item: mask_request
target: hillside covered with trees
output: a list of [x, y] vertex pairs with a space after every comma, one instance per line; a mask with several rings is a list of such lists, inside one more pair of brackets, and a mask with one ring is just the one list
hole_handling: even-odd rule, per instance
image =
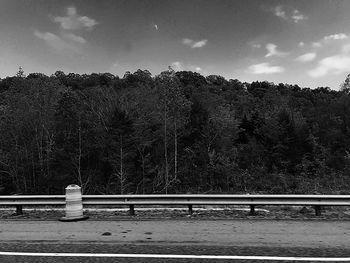
[[350, 109], [349, 78], [338, 92], [325, 87], [315, 89], [301, 88], [297, 85], [277, 84], [266, 82], [243, 83], [238, 80], [227, 80], [220, 76], [213, 75], [205, 77], [197, 73], [187, 71], [175, 72], [170, 69], [154, 77], [146, 70], [126, 73], [122, 79], [109, 73], [84, 75], [58, 72], [49, 77], [38, 73], [26, 75], [20, 70], [16, 76], [0, 80], [0, 194], [63, 194], [66, 186], [72, 183], [81, 185], [85, 194], [135, 194], [168, 193], [343, 193], [350, 191]]

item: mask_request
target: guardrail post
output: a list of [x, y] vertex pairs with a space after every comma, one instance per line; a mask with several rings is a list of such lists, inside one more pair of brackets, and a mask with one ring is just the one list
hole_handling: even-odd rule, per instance
[[193, 208], [192, 204], [190, 204], [188, 205], [189, 211], [188, 209], [189, 215], [191, 215], [193, 214]]
[[321, 216], [321, 206], [319, 205], [317, 205], [313, 208], [315, 208], [315, 215], [317, 216]]
[[129, 206], [129, 215], [134, 216], [135, 215], [135, 211], [134, 206], [133, 204]]
[[255, 205], [250, 205], [250, 213], [248, 214], [252, 215], [255, 215]]
[[22, 215], [23, 213], [22, 205], [16, 205], [16, 215]]

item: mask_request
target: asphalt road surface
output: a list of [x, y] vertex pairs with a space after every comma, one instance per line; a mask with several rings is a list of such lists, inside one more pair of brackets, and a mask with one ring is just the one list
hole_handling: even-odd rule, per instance
[[[125, 254], [156, 254], [189, 255], [273, 256], [288, 257], [350, 257], [350, 221], [300, 221], [246, 220], [183, 220], [103, 221], [60, 222], [56, 221], [14, 221], [0, 221], [0, 252], [9, 251], [13, 252], [64, 253], [102, 253]], [[0, 262], [92, 262], [96, 263], [105, 262], [145, 262], [149, 263], [160, 262], [238, 262], [276, 262], [278, 261], [256, 260], [194, 259], [161, 259], [139, 258], [101, 258], [79, 257], [43, 257], [17, 256], [0, 256]]]

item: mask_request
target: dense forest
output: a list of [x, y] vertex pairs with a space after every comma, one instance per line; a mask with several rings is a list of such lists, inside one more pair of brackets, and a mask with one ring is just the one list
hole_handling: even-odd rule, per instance
[[205, 77], [197, 73], [187, 71], [175, 72], [170, 68], [155, 77], [146, 70], [139, 70], [134, 73], [127, 72], [122, 79], [109, 73], [82, 75], [58, 71], [51, 76], [35, 73], [27, 75], [20, 69], [17, 75], [0, 80], [0, 194], [63, 194], [65, 186], [75, 183], [81, 186], [85, 194], [139, 194], [162, 193], [298, 193], [326, 193], [341, 194], [350, 192], [350, 113], [349, 76], [338, 91], [325, 87], [314, 89], [304, 88], [294, 85], [259, 82], [245, 83], [215, 75]]

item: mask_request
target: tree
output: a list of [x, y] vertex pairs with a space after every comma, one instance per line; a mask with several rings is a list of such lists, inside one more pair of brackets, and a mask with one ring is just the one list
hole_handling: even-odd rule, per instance
[[19, 69], [17, 73], [16, 72], [16, 77], [20, 78], [24, 78], [25, 76], [24, 72], [22, 68], [23, 67], [19, 67]]
[[133, 129], [131, 120], [127, 117], [125, 113], [120, 111], [119, 109], [115, 109], [109, 125], [109, 135], [107, 155], [108, 160], [112, 168], [112, 173], [108, 180], [109, 185], [115, 185], [115, 179], [118, 179], [119, 183], [119, 190], [120, 194], [125, 194], [128, 190], [129, 181], [129, 177], [132, 173], [134, 169], [133, 170], [132, 160], [135, 154], [133, 139]]
[[51, 167], [53, 156], [55, 140], [55, 127], [54, 120], [55, 106], [59, 98], [61, 87], [58, 83], [47, 78], [32, 78], [26, 79], [18, 77], [7, 91], [3, 93], [3, 109], [2, 122], [4, 129], [3, 135], [6, 139], [3, 143], [1, 148], [8, 153], [4, 154], [9, 158], [6, 162], [13, 175], [16, 180], [16, 187], [18, 192], [28, 192], [32, 193], [39, 192], [50, 192], [50, 187], [44, 184], [51, 179]]
[[342, 84], [340, 86], [340, 91], [345, 93], [349, 94], [350, 90], [350, 74], [348, 74], [346, 78]]
[[[93, 116], [86, 106], [80, 93], [69, 89], [67, 89], [63, 94], [57, 105], [55, 118], [57, 133], [57, 146], [55, 160], [56, 158], [56, 168], [64, 177], [60, 180], [73, 180], [81, 186], [83, 192], [88, 192], [91, 185], [93, 174], [90, 169], [89, 162], [95, 148], [95, 142], [96, 134], [93, 128], [97, 120]], [[73, 179], [71, 176], [73, 174]]]
[[205, 77], [189, 71], [175, 72], [171, 69], [153, 77], [148, 70], [138, 70], [133, 73], [128, 72], [120, 79], [108, 73], [80, 74], [57, 72], [49, 77], [40, 73], [32, 73], [27, 76], [22, 73], [0, 80], [0, 192], [7, 194], [19, 193], [38, 194], [62, 194], [67, 184], [76, 183], [82, 186], [83, 192], [93, 194], [183, 192], [214, 193], [252, 192], [269, 193], [311, 193], [315, 190], [329, 194], [340, 192], [350, 187], [350, 153], [350, 101], [349, 92], [350, 74], [345, 80], [340, 91], [333, 90], [328, 87], [304, 88], [294, 85], [263, 82], [245, 83], [215, 75]]
[[[177, 181], [178, 173], [178, 132], [180, 128], [184, 126], [188, 119], [188, 115], [190, 110], [190, 103], [185, 97], [178, 78], [176, 77], [175, 72], [169, 66], [169, 70], [161, 73], [156, 78], [159, 100], [159, 106], [162, 113], [163, 129], [164, 150], [165, 172], [165, 192], [168, 193], [168, 189], [171, 183]], [[168, 131], [170, 128], [173, 133], [174, 139], [174, 175], [170, 180], [168, 153]]]

